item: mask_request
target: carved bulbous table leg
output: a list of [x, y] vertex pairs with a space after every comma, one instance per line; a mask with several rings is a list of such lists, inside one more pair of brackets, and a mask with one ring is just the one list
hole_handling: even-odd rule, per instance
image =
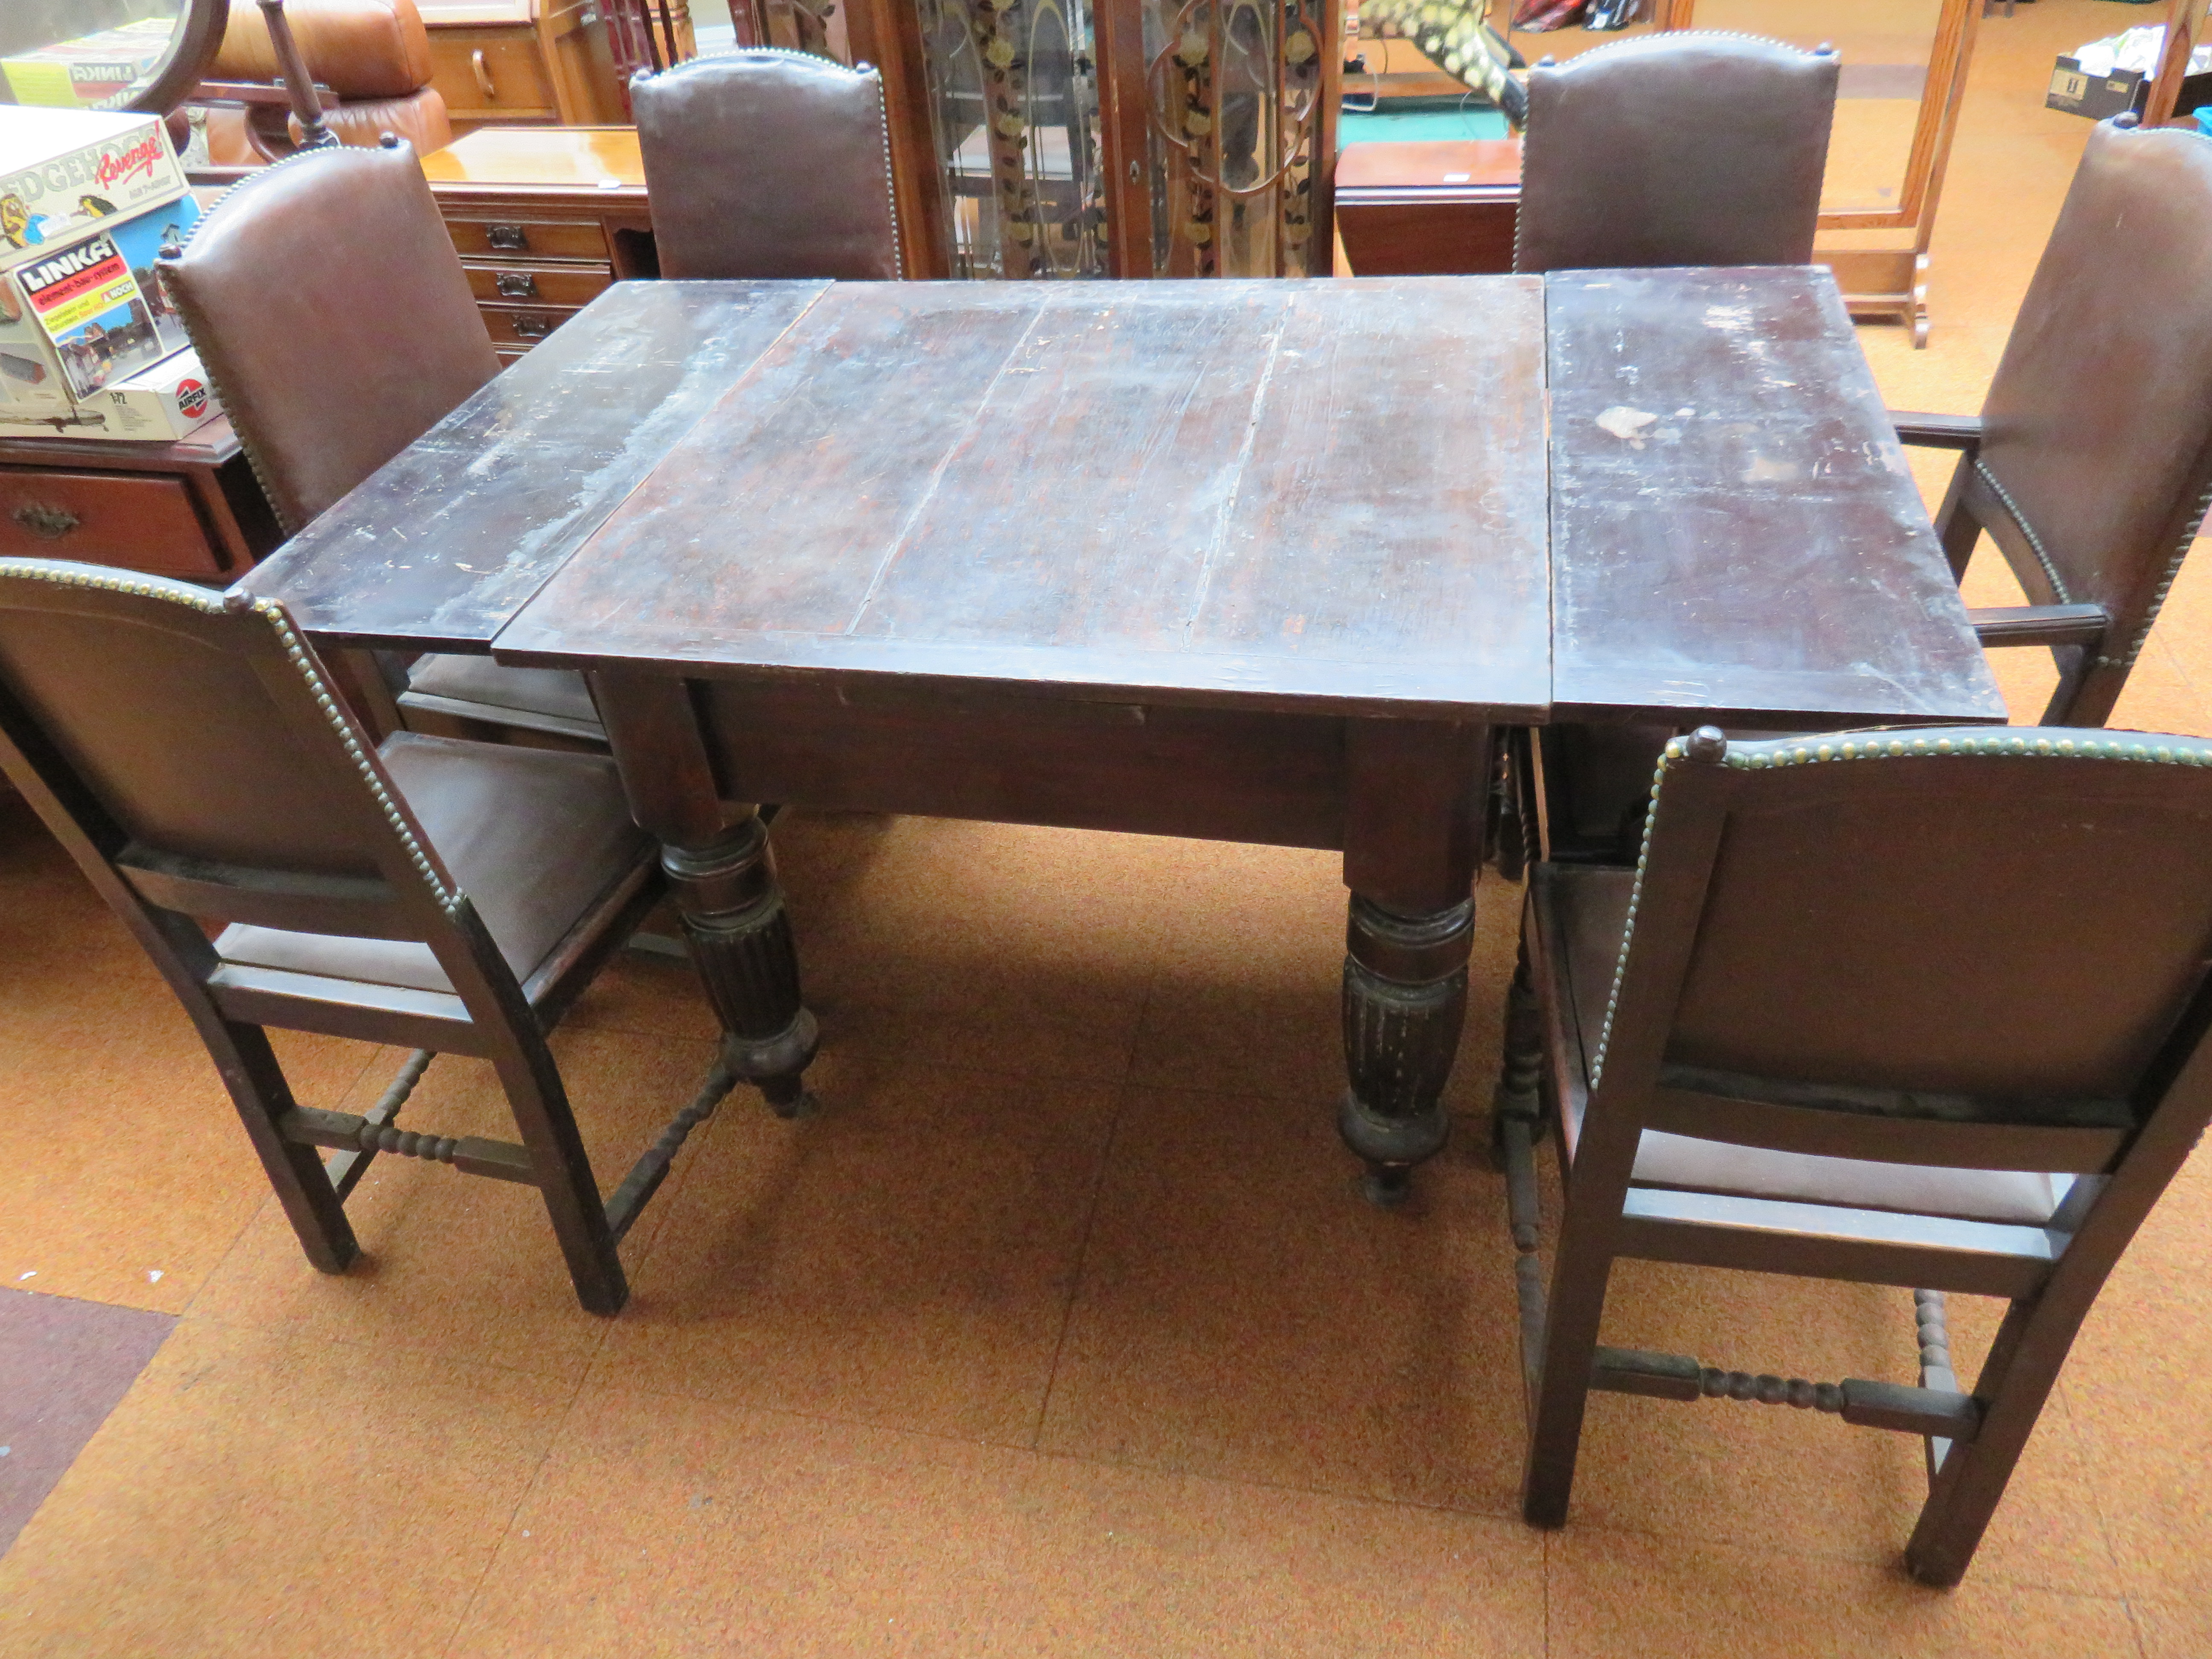
[[795, 946], [764, 823], [755, 814], [705, 847], [665, 847], [663, 860], [705, 991], [725, 1029], [723, 1054], [736, 1074], [757, 1085], [774, 1111], [787, 1118], [804, 1115], [813, 1104], [802, 1078], [819, 1044], [816, 1018], [803, 1006]]
[[1346, 1145], [1367, 1164], [1365, 1190], [1371, 1201], [1386, 1206], [1401, 1203], [1410, 1190], [1411, 1168], [1443, 1147], [1449, 1127], [1441, 1101], [1463, 1025], [1474, 920], [1472, 900], [1424, 915], [1402, 915], [1355, 894], [1351, 902], [1343, 988], [1344, 1032], [1349, 1085], [1340, 1113], [1340, 1128]]

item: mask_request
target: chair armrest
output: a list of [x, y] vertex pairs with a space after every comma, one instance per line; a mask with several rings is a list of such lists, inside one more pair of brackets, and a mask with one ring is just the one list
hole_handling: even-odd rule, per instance
[[2094, 605], [2053, 605], [1972, 609], [1968, 611], [1969, 619], [1984, 647], [2094, 645], [2102, 638], [2111, 622], [2104, 607]]
[[1981, 416], [1888, 410], [1888, 415], [1900, 441], [1905, 445], [1968, 452], [1977, 451], [1983, 437]]

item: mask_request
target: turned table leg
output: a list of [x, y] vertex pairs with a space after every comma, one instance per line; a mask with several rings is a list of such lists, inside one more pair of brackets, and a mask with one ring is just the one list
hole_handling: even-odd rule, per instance
[[1351, 891], [1341, 1004], [1348, 1085], [1338, 1115], [1343, 1140], [1365, 1164], [1364, 1191], [1377, 1205], [1394, 1206], [1408, 1195], [1413, 1167], [1442, 1149], [1449, 1129], [1442, 1099], [1464, 1023], [1474, 915], [1472, 888], [1481, 856], [1492, 749], [1487, 726], [1416, 720], [1358, 720], [1346, 722], [1347, 797], [1345, 878]]
[[780, 1116], [799, 1116], [812, 1105], [802, 1076], [820, 1044], [817, 1023], [803, 1004], [796, 948], [764, 822], [755, 805], [721, 801], [688, 689], [681, 679], [630, 672], [599, 672], [591, 675], [592, 693], [608, 733], [635, 820], [663, 843], [662, 860], [703, 988], [723, 1029], [723, 1056], [737, 1076], [754, 1083]]
[[1364, 1188], [1370, 1200], [1386, 1206], [1401, 1202], [1409, 1192], [1412, 1167], [1442, 1149], [1449, 1127], [1441, 1102], [1464, 1023], [1474, 913], [1471, 898], [1439, 911], [1401, 915], [1355, 893], [1351, 901], [1343, 983], [1343, 1023], [1348, 1083], [1338, 1121], [1345, 1141], [1367, 1164]]
[[803, 1005], [795, 945], [764, 823], [756, 811], [703, 847], [665, 846], [662, 860], [706, 994], [724, 1029], [723, 1055], [737, 1076], [755, 1083], [780, 1116], [797, 1117], [812, 1105], [802, 1076], [819, 1046], [816, 1018]]

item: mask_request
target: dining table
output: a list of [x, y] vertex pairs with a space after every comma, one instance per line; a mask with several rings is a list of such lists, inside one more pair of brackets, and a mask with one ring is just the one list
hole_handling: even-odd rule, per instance
[[1309, 281], [618, 283], [246, 576], [247, 591], [281, 600], [320, 649], [462, 652], [586, 675], [637, 823], [655, 836], [730, 1066], [783, 1112], [799, 1110], [818, 1041], [762, 804], [933, 815], [1340, 851], [1348, 896], [1340, 1128], [1378, 1202], [1402, 1197], [1412, 1170], [1443, 1146], [1501, 731], [1564, 720], [1802, 730], [2002, 721], [2005, 712], [1830, 273], [1818, 266]]

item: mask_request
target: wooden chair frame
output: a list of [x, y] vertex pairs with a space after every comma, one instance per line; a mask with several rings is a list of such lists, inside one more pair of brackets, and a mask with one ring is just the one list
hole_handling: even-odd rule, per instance
[[1968, 617], [1984, 647], [2042, 646], [2051, 650], [2060, 677], [2039, 723], [2045, 726], [2101, 726], [2108, 720], [2193, 541], [2212, 495], [2212, 441], [2209, 439], [2186, 490], [2174, 502], [2160, 543], [2171, 550], [2142, 607], [2119, 615], [2100, 605], [2072, 602], [2063, 577], [2026, 518], [1978, 455], [1984, 432], [1982, 416], [1892, 411], [1899, 441], [1909, 446], [1954, 451], [1959, 458], [1934, 525], [1955, 578], [1962, 580], [1983, 532], [1989, 532], [2031, 603], [2026, 606], [1972, 608]]
[[[518, 981], [465, 891], [460, 891], [315, 655], [276, 601], [86, 566], [0, 559], [8, 609], [64, 612], [161, 628], [248, 662], [295, 745], [378, 869], [374, 878], [319, 876], [184, 859], [134, 842], [24, 707], [0, 687], [0, 767], [24, 793], [162, 973], [204, 1041], [309, 1261], [323, 1273], [343, 1273], [360, 1252], [343, 1202], [380, 1152], [426, 1159], [539, 1189], [583, 1307], [599, 1315], [617, 1313], [629, 1291], [616, 1247], [664, 1178], [684, 1139], [734, 1085], [735, 1074], [719, 1060], [699, 1092], [603, 1204], [546, 1035], [659, 898], [664, 884], [654, 858], [641, 856], [600, 895], [526, 981]], [[442, 994], [226, 962], [216, 953], [204, 921], [427, 945], [453, 989]], [[264, 1029], [270, 1025], [415, 1049], [383, 1099], [361, 1115], [304, 1107], [295, 1100]], [[437, 1053], [477, 1055], [492, 1061], [513, 1111], [520, 1143], [398, 1131], [392, 1120]]]
[[[1668, 1061], [1667, 1048], [1724, 830], [1735, 803], [1788, 791], [1793, 767], [1921, 764], [1932, 757], [2060, 757], [2130, 764], [2212, 767], [2212, 744], [2166, 738], [1967, 728], [1734, 744], [1711, 726], [1668, 744], [1592, 1081], [1567, 1030], [1558, 891], [1578, 872], [1547, 863], [1533, 871], [1492, 1132], [1506, 1174], [1518, 1280], [1522, 1371], [1531, 1425], [1522, 1498], [1528, 1520], [1551, 1528], [1565, 1523], [1588, 1391], [1593, 1389], [1680, 1401], [1721, 1397], [1831, 1412], [1854, 1424], [1923, 1436], [1930, 1492], [1905, 1553], [1908, 1568], [1924, 1583], [1954, 1585], [1965, 1573], [2082, 1321], [2123, 1250], [2212, 1116], [2212, 988], [2201, 984], [2131, 1100], [2021, 1103], [1960, 1098], [1840, 1102], [1836, 1091], [1691, 1071]], [[1920, 1360], [1919, 1387], [1854, 1379], [1834, 1384], [1723, 1370], [1685, 1356], [1603, 1347], [1597, 1340], [1611, 1266], [1620, 1256], [1913, 1287]], [[2070, 1173], [2075, 1177], [2046, 1226], [2008, 1225], [1633, 1186], [1632, 1176], [1645, 1128], [1741, 1146], [1899, 1164]], [[1972, 1389], [1961, 1391], [1951, 1367], [1943, 1291], [2008, 1297], [2011, 1304]], [[1566, 1200], [1547, 1296], [1540, 1265], [1534, 1139], [1547, 1124], [1557, 1139]], [[1578, 1142], [1570, 1145], [1568, 1103], [1585, 1091]]]

